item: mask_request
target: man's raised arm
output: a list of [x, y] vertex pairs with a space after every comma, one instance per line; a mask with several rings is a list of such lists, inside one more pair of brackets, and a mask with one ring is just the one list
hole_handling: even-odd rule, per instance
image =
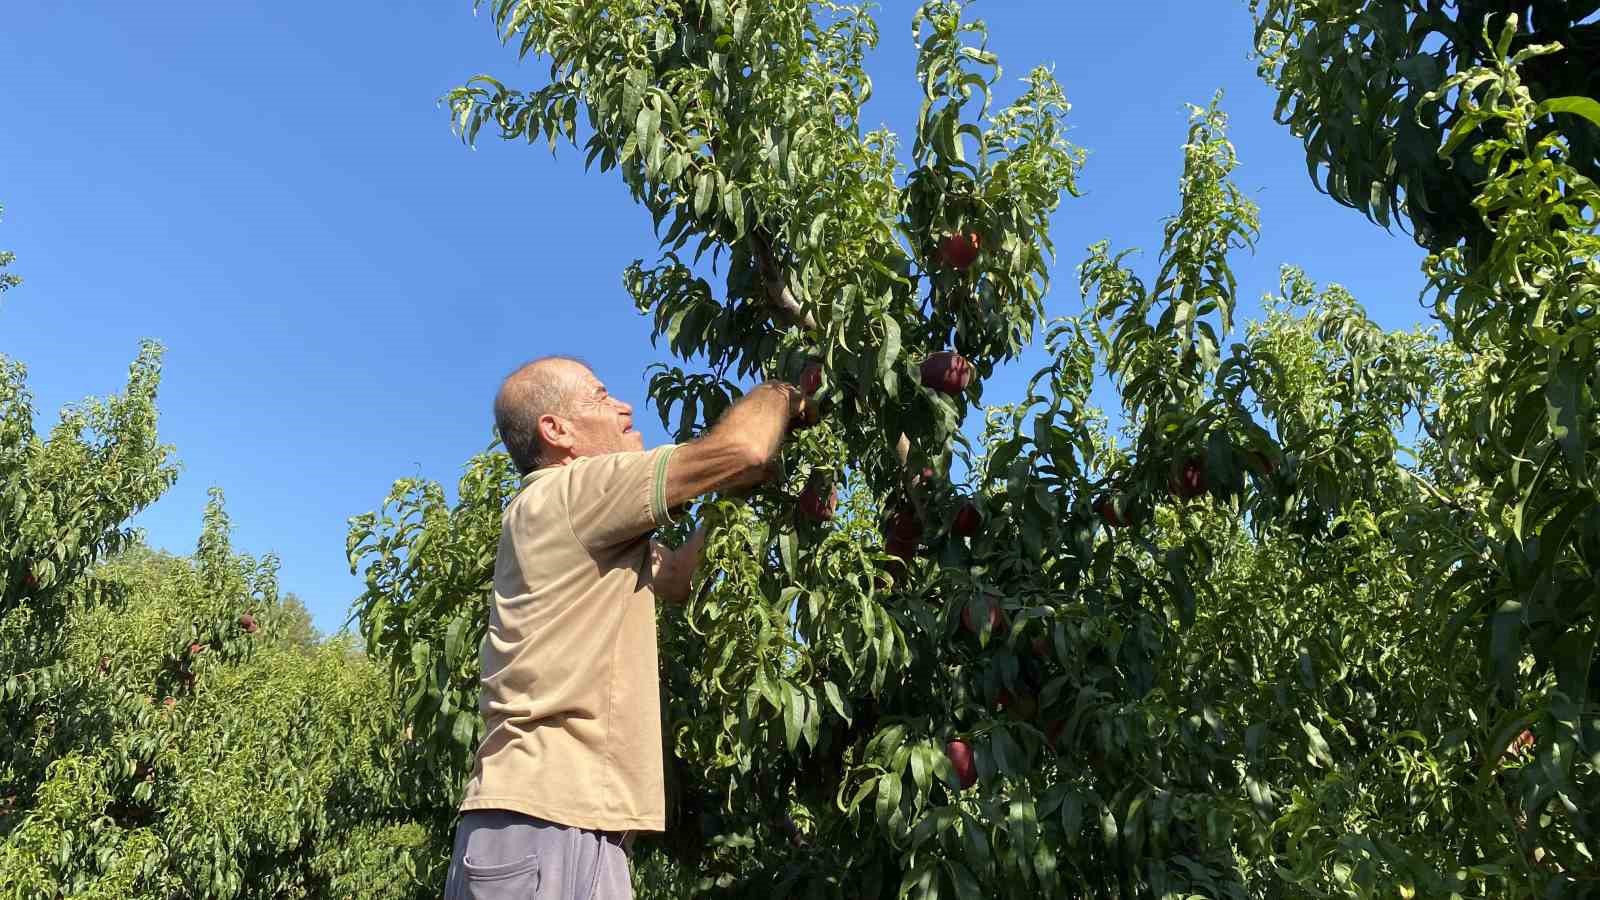
[[806, 401], [801, 391], [793, 385], [775, 381], [761, 384], [740, 399], [701, 437], [676, 449], [667, 464], [665, 484], [665, 505], [675, 510], [695, 498], [711, 492], [748, 488], [767, 480], [790, 423], [801, 416]]

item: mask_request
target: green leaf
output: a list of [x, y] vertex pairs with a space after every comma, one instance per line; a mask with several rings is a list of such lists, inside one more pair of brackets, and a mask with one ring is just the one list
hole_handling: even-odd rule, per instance
[[1187, 569], [1188, 557], [1187, 548], [1175, 547], [1168, 550], [1165, 556], [1166, 567], [1172, 582], [1172, 586], [1178, 600], [1180, 621], [1185, 628], [1194, 625], [1196, 610], [1196, 599]]
[[942, 861], [936, 857], [929, 857], [920, 861], [915, 868], [908, 870], [903, 878], [899, 892], [899, 897], [915, 897], [921, 900], [936, 900], [939, 895], [939, 884], [937, 876]]
[[789, 751], [794, 751], [797, 745], [802, 732], [805, 701], [793, 684], [784, 682], [784, 723], [786, 744]]
[[809, 747], [815, 750], [818, 744], [821, 715], [819, 706], [811, 695], [799, 694], [805, 703], [802, 736]]
[[694, 190], [695, 213], [697, 217], [703, 218], [709, 210], [714, 199], [716, 180], [714, 173], [710, 171], [704, 171], [697, 177]]
[[1569, 473], [1581, 484], [1587, 484], [1589, 480], [1586, 462], [1587, 434], [1583, 426], [1590, 404], [1585, 396], [1585, 379], [1573, 360], [1564, 359], [1550, 367], [1545, 388], [1547, 415], [1551, 437], [1559, 443], [1566, 457]]
[[446, 665], [452, 668], [458, 665], [462, 658], [463, 648], [463, 633], [468, 625], [466, 617], [457, 617], [452, 619], [446, 631], [444, 648]]
[[746, 217], [743, 193], [737, 184], [730, 182], [724, 188], [722, 198], [724, 212], [734, 227], [735, 239], [742, 238], [746, 230]]
[[791, 579], [797, 579], [798, 537], [797, 532], [792, 528], [786, 528], [777, 535], [780, 553], [785, 572]]
[[1600, 102], [1593, 98], [1582, 96], [1565, 96], [1546, 100], [1538, 104], [1534, 114], [1538, 117], [1554, 113], [1564, 113], [1576, 115], [1586, 119], [1594, 125], [1600, 128]]
[[959, 809], [946, 806], [931, 810], [914, 828], [909, 841], [912, 847], [919, 847], [937, 834], [946, 830], [959, 820]]
[[992, 731], [990, 744], [995, 761], [996, 770], [1001, 774], [1014, 776], [1022, 773], [1023, 752], [1008, 732], [1003, 728]]
[[958, 862], [951, 860], [946, 860], [945, 865], [956, 891], [955, 896], [963, 898], [973, 898], [985, 895], [977, 881], [969, 870]]
[[648, 152], [646, 156], [646, 172], [653, 177], [661, 174], [662, 164], [667, 145], [665, 138], [657, 134], [648, 145]]
[[623, 122], [636, 117], [643, 103], [647, 83], [645, 71], [638, 69], [630, 69], [624, 78], [622, 93], [623, 100], [621, 113], [624, 117]]
[[849, 723], [851, 719], [837, 685], [833, 681], [824, 682], [824, 692], [827, 699], [839, 716]]
[[912, 749], [909, 760], [914, 783], [917, 789], [917, 795], [913, 800], [919, 809], [930, 788], [930, 762], [929, 755], [933, 752], [931, 747], [924, 745], [918, 745]]
[[686, 154], [672, 152], [665, 158], [662, 169], [662, 176], [664, 180], [674, 181], [680, 177], [689, 164], [689, 158]]
[[976, 819], [964, 814], [962, 818], [962, 828], [967, 858], [979, 871], [987, 870], [991, 864], [991, 853], [989, 841], [982, 825]]
[[872, 793], [879, 783], [877, 779], [872, 779], [864, 782], [859, 786], [848, 805], [846, 809], [853, 813], [860, 805], [867, 796]]
[[893, 831], [899, 830], [894, 823], [901, 821], [902, 817], [900, 806], [902, 784], [899, 776], [892, 774], [883, 774], [878, 780], [876, 807], [876, 815], [879, 822]]
[[1275, 818], [1277, 812], [1274, 806], [1275, 795], [1267, 783], [1251, 775], [1246, 775], [1245, 780], [1246, 791], [1258, 814], [1266, 818]]
[[899, 357], [901, 346], [901, 331], [899, 322], [891, 315], [883, 318], [884, 337], [882, 343], [877, 351], [877, 373], [880, 379], [886, 379]]
[[1490, 640], [1490, 658], [1502, 687], [1508, 693], [1514, 689], [1516, 669], [1522, 645], [1523, 603], [1513, 600], [1507, 600], [1501, 604], [1492, 617]]
[[453, 742], [458, 746], [470, 750], [475, 749], [474, 734], [479, 713], [475, 710], [460, 710], [455, 715], [451, 734]]
[[1312, 762], [1320, 767], [1330, 767], [1334, 764], [1329, 746], [1320, 730], [1314, 725], [1309, 722], [1301, 722], [1302, 728], [1308, 737], [1310, 758]]
[[646, 154], [655, 153], [659, 159], [659, 151], [655, 149], [658, 145], [659, 127], [659, 113], [653, 97], [647, 99], [638, 112], [635, 123], [634, 137], [637, 147], [642, 148]]

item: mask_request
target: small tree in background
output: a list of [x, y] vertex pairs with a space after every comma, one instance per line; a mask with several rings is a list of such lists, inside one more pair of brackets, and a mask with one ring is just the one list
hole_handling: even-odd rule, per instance
[[0, 730], [0, 898], [143, 897], [427, 896], [440, 876], [428, 829], [414, 821], [394, 786], [404, 780], [406, 743], [380, 675], [347, 641], [317, 645], [303, 605], [278, 595], [275, 557], [253, 558], [232, 552], [221, 492], [213, 489], [195, 555], [185, 559], [150, 550], [125, 522], [171, 487], [177, 472], [156, 432], [160, 347], [145, 344], [122, 394], [69, 407], [46, 439], [36, 434], [22, 365], [0, 358]]
[[313, 622], [311, 614], [297, 594], [291, 591], [280, 596], [280, 606], [282, 610], [281, 633], [285, 641], [308, 650], [313, 648], [323, 640]]
[[[14, 273], [0, 271], [0, 294], [21, 284], [22, 279]], [[14, 262], [15, 256], [13, 252], [0, 250], [0, 270], [4, 269]], [[3, 207], [0, 207], [0, 213], [3, 213]]]

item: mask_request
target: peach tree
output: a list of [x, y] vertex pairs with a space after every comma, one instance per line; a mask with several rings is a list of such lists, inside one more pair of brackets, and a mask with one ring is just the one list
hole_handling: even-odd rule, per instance
[[[1584, 863], [1584, 811], [1561, 778], [1587, 783], [1572, 727], [1533, 749], [1518, 737], [1564, 674], [1513, 664], [1518, 631], [1485, 573], [1507, 546], [1485, 522], [1526, 527], [1504, 497], [1555, 488], [1508, 443], [1478, 443], [1486, 403], [1506, 388], [1494, 369], [1544, 357], [1486, 357], [1460, 335], [1453, 299], [1441, 314], [1448, 336], [1379, 329], [1349, 294], [1288, 268], [1265, 318], [1239, 331], [1230, 257], [1254, 244], [1257, 212], [1230, 179], [1237, 163], [1218, 102], [1193, 109], [1178, 196], [1153, 272], [1140, 274], [1128, 253], [1097, 243], [1079, 266], [1082, 312], [1048, 320], [1049, 228], [1084, 159], [1064, 138], [1066, 95], [1047, 70], [1034, 69], [1012, 101], [993, 101], [1000, 65], [960, 2], [923, 2], [912, 19], [922, 100], [906, 162], [894, 135], [860, 123], [877, 26], [862, 5], [796, 0], [497, 0], [488, 4], [503, 40], [551, 64], [544, 85], [522, 90], [482, 75], [449, 95], [458, 131], [581, 148], [589, 167], [620, 175], [659, 233], [662, 257], [627, 267], [623, 284], [676, 361], [652, 366], [648, 393], [676, 440], [693, 439], [754, 379], [798, 380], [822, 400], [822, 420], [789, 443], [782, 478], [748, 497], [707, 499], [692, 515], [712, 533], [694, 599], [661, 619], [670, 812], [669, 830], [635, 857], [643, 896], [1032, 896], [1520, 895], [1558, 891]], [[349, 559], [368, 584], [356, 607], [370, 651], [387, 667], [419, 754], [417, 787], [438, 800], [433, 852], [448, 852], [450, 815], [479, 737], [476, 674], [501, 511], [517, 484], [508, 460], [492, 446], [469, 462], [453, 505], [433, 482], [400, 480], [380, 510], [351, 520]], [[1533, 309], [1487, 330], [1515, 342], [1578, 333], [1592, 305], [1585, 268], [1518, 268], [1590, 247], [1583, 176], [1547, 136], [1487, 153], [1511, 173], [1485, 187], [1474, 214], [1511, 208], [1533, 247], [1503, 246], [1499, 264], [1440, 248], [1428, 270], [1454, 299], [1475, 276], [1547, 291], [1573, 318], [1558, 330]], [[1516, 91], [1518, 58], [1504, 40], [1422, 101], [1461, 110], [1450, 134], [1550, 114]], [[1017, 403], [984, 406], [984, 381], [1042, 335], [1049, 360]], [[1518, 417], [1521, 437], [1576, 442], [1587, 386]], [[1577, 579], [1576, 500], [1541, 552]], [[1275, 7], [1299, 29], [1356, 27], [1329, 11], [1285, 3]], [[1449, 652], [1453, 640], [1498, 608], [1482, 659]], [[1328, 91], [1317, 115], [1355, 115], [1361, 92]], [[1089, 400], [1104, 377], [1119, 398], [1116, 423]], [[1489, 467], [1488, 452], [1511, 453], [1509, 468]]]
[[1435, 502], [1454, 514], [1445, 540], [1429, 558], [1438, 583], [1432, 599], [1454, 613], [1437, 646], [1442, 657], [1472, 656], [1485, 687], [1462, 713], [1497, 724], [1485, 758], [1510, 734], [1536, 737], [1537, 762], [1517, 781], [1512, 806], [1521, 848], [1566, 891], [1597, 876], [1593, 847], [1600, 834], [1600, 738], [1596, 560], [1600, 558], [1600, 498], [1595, 479], [1600, 422], [1595, 406], [1600, 194], [1600, 89], [1594, 63], [1600, 42], [1594, 2], [1412, 4], [1379, 0], [1344, 4], [1337, 14], [1293, 0], [1255, 0], [1263, 75], [1280, 90], [1279, 118], [1304, 140], [1308, 164], [1331, 197], [1382, 224], [1408, 222], [1425, 251], [1426, 296], [1467, 369], [1445, 398], [1443, 415], [1420, 420], [1435, 446], [1441, 476]]
[[124, 393], [68, 408], [47, 437], [37, 434], [22, 365], [7, 358], [0, 373], [0, 549], [5, 561], [0, 617], [0, 897], [18, 900], [62, 897], [163, 897], [406, 896], [437, 879], [424, 825], [410, 814], [411, 795], [403, 795], [404, 742], [381, 676], [347, 641], [309, 647], [279, 633], [297, 621], [277, 598], [276, 560], [233, 553], [220, 492], [214, 490], [195, 554], [185, 559], [151, 551], [125, 522], [168, 490], [178, 472], [156, 432], [160, 347], [148, 343], [132, 366]]

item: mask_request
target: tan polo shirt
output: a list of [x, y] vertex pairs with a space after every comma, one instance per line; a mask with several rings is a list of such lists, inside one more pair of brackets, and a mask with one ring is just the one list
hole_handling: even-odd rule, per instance
[[647, 451], [608, 454], [531, 472], [505, 511], [494, 577], [493, 607], [481, 651], [481, 711], [487, 727], [460, 810], [508, 809], [570, 826], [606, 831], [663, 830], [665, 815], [654, 596], [649, 534], [670, 521], [665, 506], [665, 469], [674, 445]]

